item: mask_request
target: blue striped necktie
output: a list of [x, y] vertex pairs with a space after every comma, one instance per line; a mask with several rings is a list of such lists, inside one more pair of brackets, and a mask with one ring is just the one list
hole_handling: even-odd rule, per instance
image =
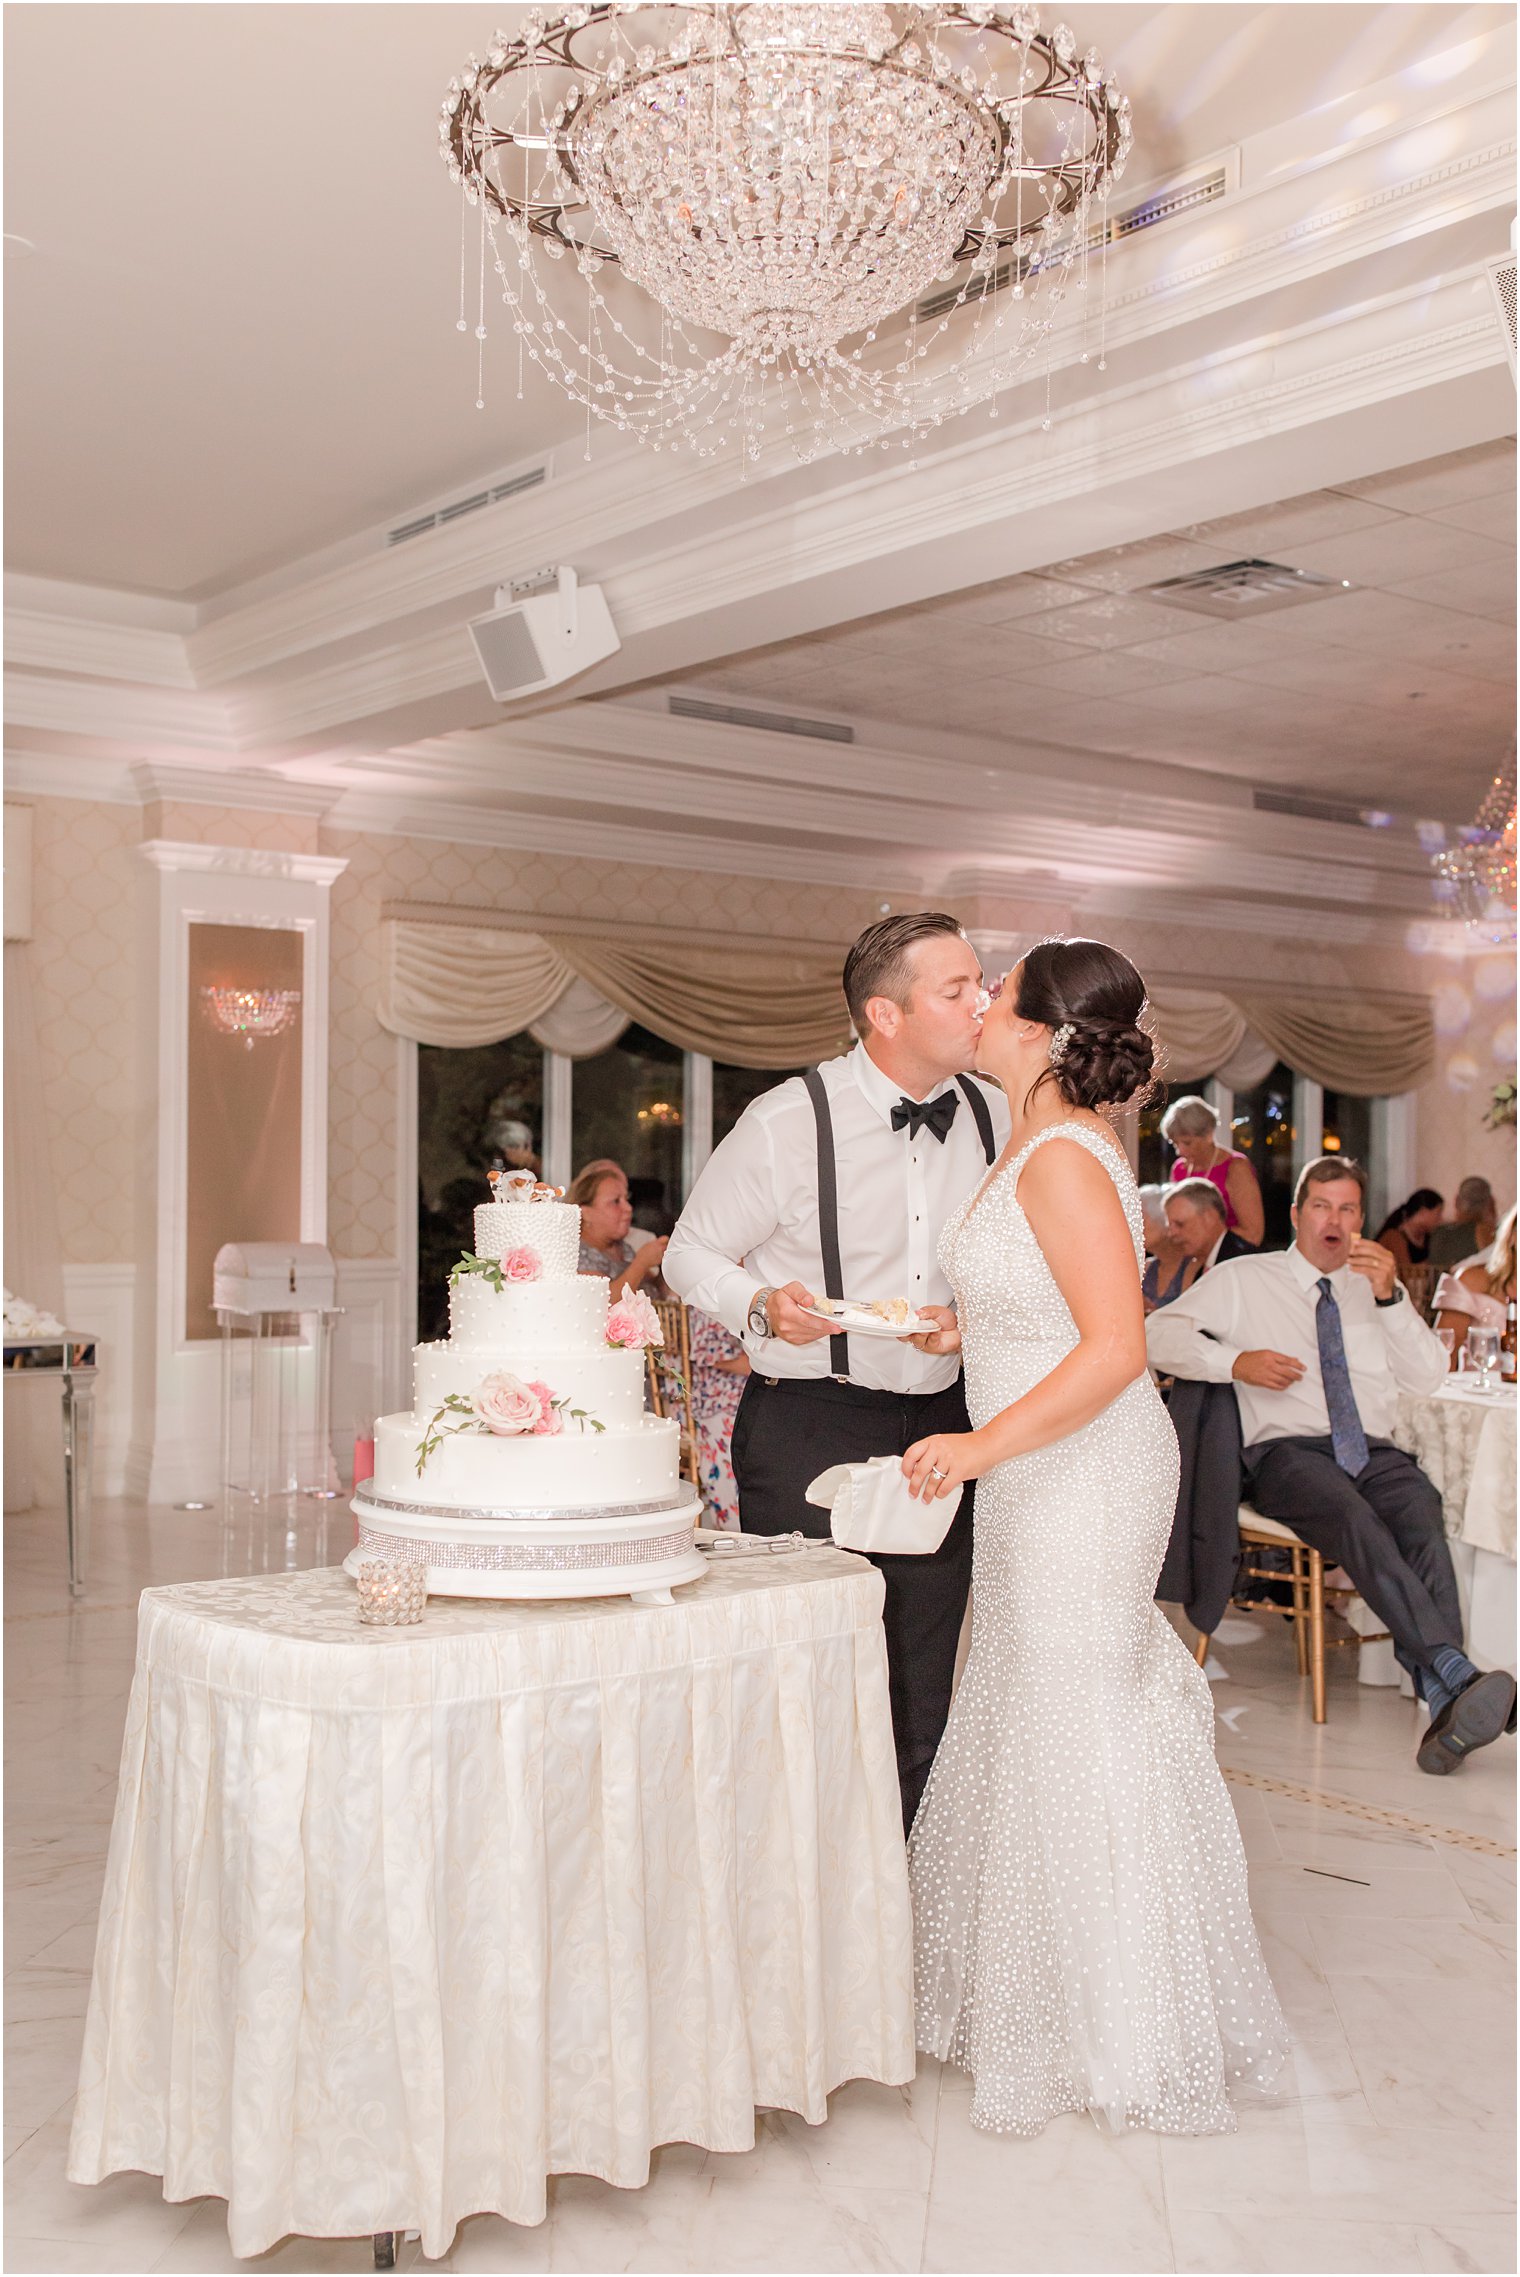
[[1317, 1283], [1320, 1293], [1315, 1320], [1322, 1380], [1335, 1461], [1348, 1476], [1355, 1478], [1365, 1469], [1371, 1456], [1356, 1402], [1343, 1340], [1341, 1316], [1329, 1276], [1321, 1276]]

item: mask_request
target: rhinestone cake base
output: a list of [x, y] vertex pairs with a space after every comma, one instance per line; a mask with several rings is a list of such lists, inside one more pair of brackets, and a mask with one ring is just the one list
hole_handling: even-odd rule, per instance
[[660, 1534], [607, 1543], [569, 1543], [558, 1545], [426, 1541], [397, 1534], [381, 1533], [361, 1525], [358, 1548], [362, 1554], [379, 1553], [400, 1563], [458, 1570], [531, 1573], [578, 1572], [669, 1563], [690, 1558], [696, 1549], [692, 1525]]

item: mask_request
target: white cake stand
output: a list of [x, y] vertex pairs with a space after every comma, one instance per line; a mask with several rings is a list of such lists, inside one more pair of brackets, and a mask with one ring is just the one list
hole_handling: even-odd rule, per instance
[[659, 1506], [628, 1506], [610, 1515], [603, 1512], [482, 1510], [396, 1501], [361, 1490], [350, 1505], [360, 1526], [360, 1543], [344, 1561], [344, 1571], [354, 1575], [362, 1558], [382, 1556], [426, 1567], [429, 1594], [517, 1600], [547, 1600], [625, 1594], [639, 1603], [670, 1604], [672, 1588], [702, 1577], [706, 1565], [693, 1536], [703, 1508], [696, 1496]]

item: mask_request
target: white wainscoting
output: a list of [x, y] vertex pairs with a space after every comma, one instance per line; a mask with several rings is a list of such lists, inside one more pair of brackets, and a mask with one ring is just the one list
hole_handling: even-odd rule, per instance
[[337, 1264], [337, 1303], [343, 1309], [336, 1331], [333, 1362], [332, 1443], [340, 1478], [349, 1484], [354, 1437], [371, 1433], [375, 1416], [409, 1407], [412, 1398], [410, 1336], [403, 1309], [403, 1271], [397, 1259], [338, 1259]]
[[132, 1263], [63, 1265], [65, 1318], [68, 1327], [97, 1337], [99, 1374], [96, 1385], [94, 1481], [96, 1494], [117, 1497], [127, 1492], [127, 1471], [132, 1419], [135, 1342], [133, 1313], [137, 1270]]

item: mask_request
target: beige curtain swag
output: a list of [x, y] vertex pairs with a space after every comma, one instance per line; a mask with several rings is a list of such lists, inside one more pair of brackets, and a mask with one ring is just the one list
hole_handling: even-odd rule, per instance
[[[850, 1041], [840, 985], [843, 948], [811, 944], [790, 949], [747, 937], [724, 941], [636, 927], [545, 922], [542, 932], [416, 912], [386, 916], [380, 1020], [392, 1032], [424, 1043], [468, 1049], [526, 1031], [547, 1048], [580, 1059], [607, 1049], [632, 1019], [684, 1049], [757, 1070], [784, 1069], [832, 1056]], [[1417, 995], [1369, 997], [1313, 991], [1272, 995], [1234, 987], [1216, 991], [1168, 983], [1152, 988], [1152, 1022], [1166, 1054], [1165, 1077], [1174, 1086], [1218, 1074], [1235, 1089], [1250, 1089], [1278, 1059], [1329, 1089], [1359, 1097], [1413, 1090], [1434, 1071], [1434, 1034], [1429, 1002]]]
[[763, 941], [719, 942], [662, 934], [537, 933], [407, 916], [386, 919], [379, 1018], [391, 1032], [433, 1045], [470, 1049], [526, 1030], [550, 1049], [585, 1058], [606, 1048], [632, 1019], [684, 1049], [757, 1070], [790, 1068], [834, 1055], [850, 1042], [839, 977], [843, 951], [814, 948], [788, 950]]
[[1167, 984], [1151, 990], [1152, 1019], [1166, 1054], [1165, 1080], [1174, 1085], [1217, 1074], [1239, 1090], [1251, 1089], [1278, 1060], [1329, 1090], [1362, 1098], [1414, 1090], [1435, 1071], [1435, 1042], [1430, 1002], [1417, 995], [1374, 997], [1307, 989], [1300, 995], [1260, 993], [1232, 986], [1226, 991], [1196, 990]]

